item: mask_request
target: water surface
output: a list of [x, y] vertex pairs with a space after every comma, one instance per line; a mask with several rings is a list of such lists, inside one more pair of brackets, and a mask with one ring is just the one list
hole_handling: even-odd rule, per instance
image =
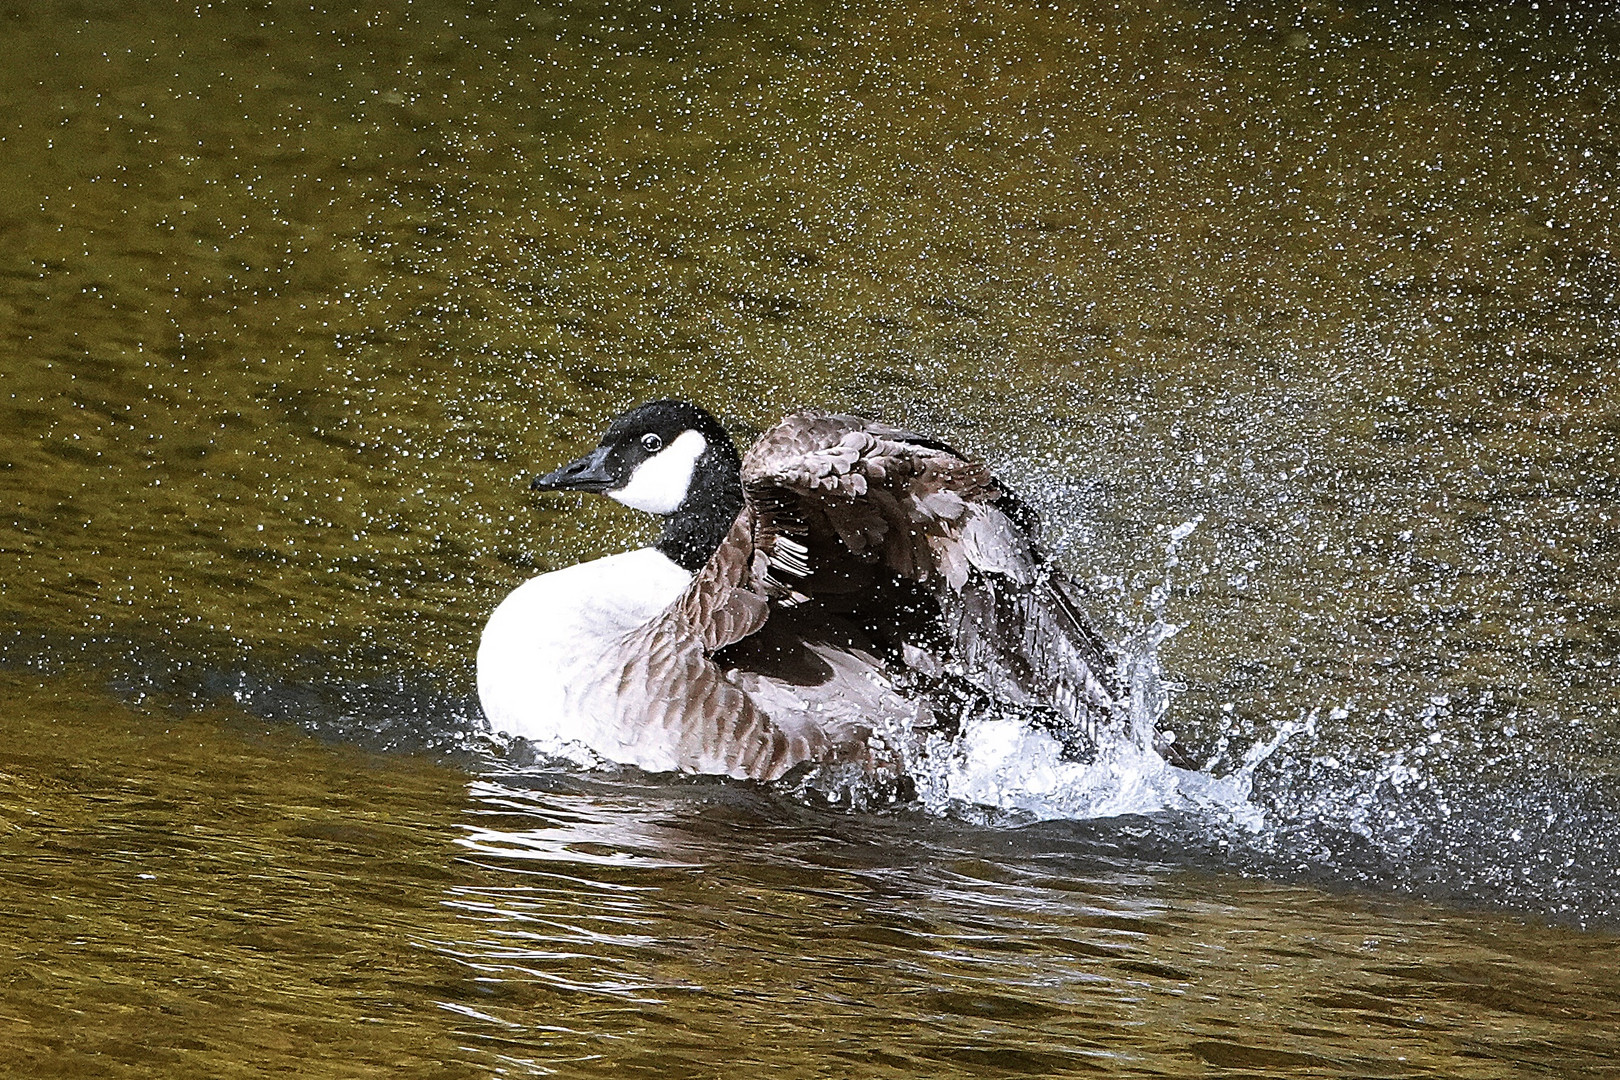
[[[1238, 5], [737, 7], [416, 3], [396, 7], [1, 4], [0, 179], [0, 656], [8, 739], [0, 754], [7, 1071], [18, 1074], [713, 1074], [735, 1062], [780, 1074], [1613, 1075], [1620, 856], [1617, 390], [1617, 24], [1581, 9]], [[737, 784], [511, 769], [480, 738], [470, 670], [478, 626], [502, 593], [527, 576], [639, 542], [648, 526], [617, 506], [529, 496], [526, 478], [578, 452], [613, 412], [659, 394], [703, 401], [745, 439], [797, 405], [871, 411], [981, 452], [1043, 512], [1064, 565], [1094, 590], [1096, 618], [1119, 641], [1174, 624], [1155, 656], [1178, 691], [1163, 723], [1218, 777], [1288, 729], [1245, 799], [1262, 826], [1186, 809], [1077, 822], [971, 812], [838, 814]], [[1032, 806], [1019, 780], [991, 775], [993, 797]]]

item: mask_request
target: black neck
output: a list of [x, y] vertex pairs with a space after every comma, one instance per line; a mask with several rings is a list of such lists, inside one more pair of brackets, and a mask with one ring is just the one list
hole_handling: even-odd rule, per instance
[[702, 569], [721, 544], [745, 504], [740, 477], [740, 465], [728, 442], [723, 449], [712, 444], [697, 461], [686, 498], [678, 509], [666, 518], [655, 548], [682, 568], [694, 573]]

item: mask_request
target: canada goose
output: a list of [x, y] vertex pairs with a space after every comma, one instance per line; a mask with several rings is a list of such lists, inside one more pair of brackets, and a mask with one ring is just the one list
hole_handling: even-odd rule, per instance
[[594, 451], [533, 481], [534, 490], [598, 492], [665, 519], [656, 544], [547, 573], [521, 584], [498, 605], [483, 631], [477, 657], [478, 694], [492, 728], [557, 752], [584, 747], [601, 759], [648, 769], [771, 780], [802, 764], [847, 765], [888, 774], [902, 769], [907, 738], [960, 720], [964, 710], [1003, 706], [1044, 712], [1068, 730], [1088, 730], [1118, 707], [1119, 695], [1109, 683], [1115, 657], [1084, 616], [1075, 587], [1034, 545], [1035, 518], [983, 466], [935, 440], [858, 416], [795, 413], [764, 434], [743, 459], [713, 416], [689, 403], [663, 399], [615, 418]]

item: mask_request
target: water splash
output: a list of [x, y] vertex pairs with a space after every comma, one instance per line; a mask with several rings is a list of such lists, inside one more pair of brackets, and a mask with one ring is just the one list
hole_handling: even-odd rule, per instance
[[1169, 530], [1164, 579], [1149, 595], [1150, 622], [1128, 641], [1120, 656], [1119, 682], [1128, 691], [1114, 719], [1097, 733], [1095, 755], [1083, 762], [1067, 754], [1060, 738], [1029, 718], [1003, 715], [972, 718], [952, 740], [936, 738], [926, 743], [916, 770], [920, 800], [932, 812], [981, 818], [986, 810], [1034, 820], [1085, 819], [1169, 811], [1190, 812], [1230, 822], [1253, 834], [1265, 827], [1264, 811], [1250, 801], [1254, 770], [1292, 736], [1315, 720], [1283, 725], [1272, 738], [1251, 747], [1240, 767], [1225, 776], [1175, 765], [1166, 759], [1175, 733], [1160, 728], [1177, 687], [1164, 673], [1159, 657], [1161, 647], [1180, 629], [1164, 617], [1180, 546], [1202, 521], [1197, 517]]

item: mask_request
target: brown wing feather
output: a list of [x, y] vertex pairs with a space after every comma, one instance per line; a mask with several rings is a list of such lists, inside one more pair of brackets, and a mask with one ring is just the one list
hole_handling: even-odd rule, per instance
[[[756, 545], [767, 557], [769, 574], [756, 586], [761, 594], [776, 597], [858, 593], [879, 566], [896, 577], [924, 586], [938, 604], [950, 654], [982, 688], [1009, 702], [1046, 706], [1088, 729], [1114, 709], [1118, 694], [1111, 686], [1113, 654], [1085, 618], [1076, 586], [1039, 551], [1025, 523], [1032, 518], [996, 481], [986, 466], [940, 443], [891, 426], [853, 417], [810, 412], [792, 416], [765, 434], [743, 459], [743, 481], [756, 513]], [[808, 572], [790, 574], [776, 550], [783, 541], [809, 549]], [[851, 558], [871, 569], [865, 579], [847, 568]], [[922, 657], [924, 667], [933, 669], [938, 658]]]
[[[885, 668], [859, 627], [879, 625], [894, 612], [874, 611], [873, 603], [895, 603], [894, 578], [920, 588], [934, 600], [947, 655], [941, 659], [913, 646], [896, 650], [898, 661], [926, 679], [939, 676], [942, 659], [956, 662], [979, 687], [1010, 703], [1043, 705], [1087, 726], [1112, 707], [1115, 695], [1106, 682], [1112, 654], [1086, 621], [1073, 584], [1046, 561], [1014, 518], [1022, 515], [985, 466], [939, 443], [894, 427], [850, 416], [802, 412], [767, 432], [743, 459], [743, 480], [749, 501], [721, 545], [678, 601], [626, 641], [629, 659], [618, 673], [618, 700], [643, 711], [641, 723], [623, 725], [626, 740], [649, 747], [624, 759], [658, 761], [680, 770], [770, 780], [803, 763], [855, 762], [874, 769], [894, 764], [873, 738], [874, 728], [930, 723], [929, 705], [905, 700], [885, 679]], [[815, 599], [802, 617], [782, 609]], [[795, 702], [800, 691], [816, 703]]]

